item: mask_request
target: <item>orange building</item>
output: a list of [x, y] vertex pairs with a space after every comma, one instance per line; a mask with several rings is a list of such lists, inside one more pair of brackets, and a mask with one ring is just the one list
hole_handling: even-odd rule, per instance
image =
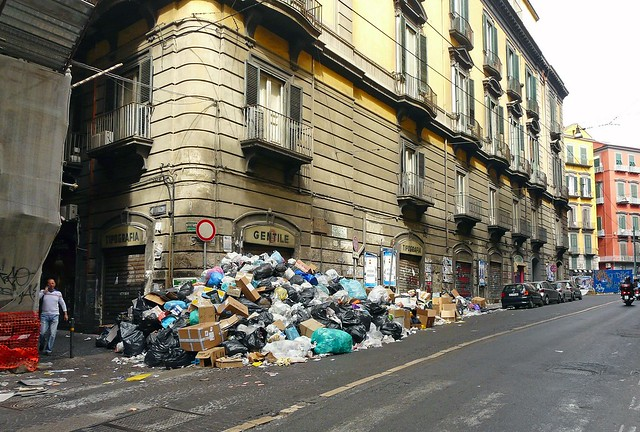
[[640, 177], [640, 149], [600, 143], [594, 143], [594, 159], [598, 248], [600, 261], [599, 269], [632, 269], [640, 256], [640, 248], [636, 240], [634, 248], [634, 239], [640, 235], [640, 197], [639, 193]]

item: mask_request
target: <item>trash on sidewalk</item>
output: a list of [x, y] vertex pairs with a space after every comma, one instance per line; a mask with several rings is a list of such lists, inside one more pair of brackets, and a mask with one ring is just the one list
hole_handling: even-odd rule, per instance
[[453, 322], [465, 315], [481, 313], [486, 306], [486, 299], [478, 297], [462, 302], [454, 289], [453, 295], [415, 290], [399, 293], [387, 287], [380, 286], [365, 288], [358, 280], [342, 277], [333, 268], [321, 273], [315, 265], [293, 258], [286, 261], [277, 250], [270, 254], [246, 255], [230, 252], [215, 266], [202, 272], [201, 276], [169, 290], [151, 292], [133, 299], [131, 307], [121, 313], [117, 324], [104, 328], [95, 345], [122, 352], [117, 363], [142, 362], [151, 367], [178, 368], [197, 364], [203, 367], [229, 368], [250, 365], [257, 367], [297, 363], [321, 355], [346, 353], [356, 350], [377, 347], [402, 339], [418, 330]]

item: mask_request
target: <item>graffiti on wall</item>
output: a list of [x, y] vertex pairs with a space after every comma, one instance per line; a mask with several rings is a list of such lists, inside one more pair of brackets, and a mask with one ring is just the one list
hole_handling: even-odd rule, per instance
[[34, 304], [34, 296], [37, 291], [38, 281], [34, 280], [37, 272], [24, 267], [8, 267], [2, 266], [0, 269], [0, 310], [9, 304], [28, 304], [30, 306]]

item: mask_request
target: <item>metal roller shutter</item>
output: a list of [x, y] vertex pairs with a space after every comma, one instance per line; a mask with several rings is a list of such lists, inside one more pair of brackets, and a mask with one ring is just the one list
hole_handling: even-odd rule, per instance
[[455, 288], [462, 297], [467, 297], [471, 296], [472, 292], [472, 276], [471, 278], [472, 267], [471, 263], [463, 262], [456, 262], [455, 267]]
[[420, 263], [421, 257], [413, 255], [404, 254], [400, 254], [398, 262], [397, 287], [399, 292], [405, 292], [412, 289], [420, 289]]
[[502, 287], [502, 267], [500, 263], [496, 262], [490, 262], [489, 268], [488, 287], [488, 300], [499, 301], [501, 297]]
[[133, 248], [129, 247], [127, 248], [118, 248], [110, 249], [105, 252], [103, 308], [102, 317], [102, 323], [107, 324], [114, 323], [119, 314], [126, 311], [132, 305], [132, 301], [144, 290], [145, 262], [145, 258], [144, 247], [139, 247]]
[[277, 250], [285, 260], [293, 258], [294, 250], [287, 248], [276, 248], [258, 244], [249, 243], [245, 242], [242, 249], [244, 254], [246, 255], [250, 254], [255, 255], [260, 255], [264, 253], [271, 255], [275, 249]]

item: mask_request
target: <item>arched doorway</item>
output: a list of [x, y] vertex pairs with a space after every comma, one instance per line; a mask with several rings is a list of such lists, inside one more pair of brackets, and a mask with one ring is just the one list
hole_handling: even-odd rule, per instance
[[470, 297], [474, 295], [473, 272], [473, 256], [471, 250], [467, 247], [463, 245], [460, 245], [454, 249], [454, 287], [462, 297]]

